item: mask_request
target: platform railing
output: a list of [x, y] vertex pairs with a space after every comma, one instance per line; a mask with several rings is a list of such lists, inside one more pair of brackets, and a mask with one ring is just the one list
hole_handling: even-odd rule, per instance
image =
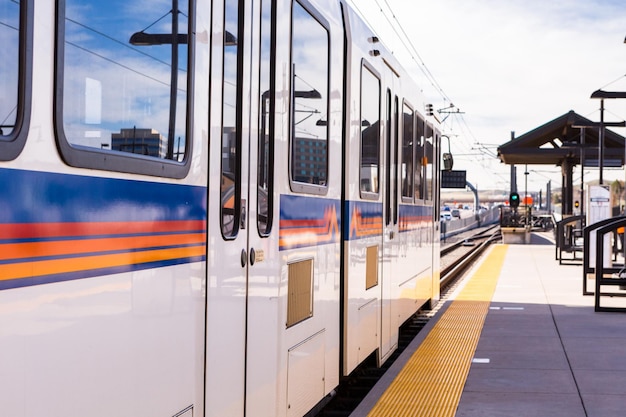
[[563, 253], [572, 253], [572, 258], [567, 260], [577, 264], [581, 260], [575, 256], [576, 254], [583, 251], [583, 247], [579, 243], [579, 241], [582, 237], [582, 230], [585, 226], [586, 215], [576, 215], [562, 219], [556, 223], [555, 234], [555, 239], [556, 243], [555, 248], [555, 260], [558, 260], [560, 265], [564, 263]]
[[[601, 228], [626, 218], [626, 216], [619, 216], [596, 222], [583, 228], [583, 266], [582, 270], [583, 278], [583, 295], [593, 295], [595, 291], [589, 291], [588, 286], [588, 279], [589, 275], [594, 275], [596, 271], [596, 265], [598, 265], [598, 259], [604, 259], [604, 252], [600, 253], [596, 252], [595, 258], [591, 260], [590, 240], [592, 232], [597, 232]], [[616, 246], [617, 239], [613, 239], [612, 250], [614, 257], [614, 262], [616, 259], [615, 255], [617, 247]], [[616, 226], [610, 230], [616, 235], [617, 229], [621, 226]]]
[[[612, 218], [613, 221], [596, 229], [595, 284], [595, 297], [594, 307], [596, 312], [626, 312], [626, 307], [601, 305], [600, 302], [602, 296], [607, 296], [614, 301], [619, 297], [626, 297], [626, 269], [624, 264], [614, 264], [610, 266], [605, 266], [603, 261], [604, 257], [604, 251], [610, 249], [605, 247], [605, 235], [616, 232], [619, 227], [626, 227], [626, 217], [621, 216], [618, 218]], [[610, 286], [617, 287], [618, 291], [606, 292], [601, 292], [602, 286]]]

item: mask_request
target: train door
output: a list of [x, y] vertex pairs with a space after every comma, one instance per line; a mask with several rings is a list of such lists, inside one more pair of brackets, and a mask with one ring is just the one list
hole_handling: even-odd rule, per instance
[[398, 79], [395, 73], [389, 69], [390, 88], [387, 89], [385, 107], [386, 115], [384, 148], [383, 153], [385, 160], [385, 184], [383, 211], [383, 241], [381, 301], [381, 350], [379, 354], [380, 363], [384, 362], [397, 346], [398, 329], [393, 300], [393, 270], [394, 260], [397, 252], [396, 243], [398, 231], [398, 201], [397, 178], [398, 150], [398, 128], [399, 112], [398, 97], [393, 92], [398, 83]]
[[285, 322], [280, 321], [282, 305], [278, 296], [281, 284], [278, 234], [279, 224], [277, 212], [278, 198], [275, 189], [275, 165], [274, 161], [276, 137], [275, 132], [276, 95], [275, 78], [275, 44], [276, 2], [271, 0], [253, 1], [252, 20], [253, 34], [251, 71], [252, 75], [250, 92], [251, 108], [249, 144], [247, 158], [249, 169], [247, 181], [249, 183], [247, 229], [247, 265], [245, 269], [247, 288], [245, 403], [246, 415], [279, 415], [284, 412], [279, 406], [278, 382], [282, 361], [280, 341]]
[[214, 16], [223, 16], [223, 30], [219, 22], [213, 21], [213, 43], [212, 72], [222, 77], [213, 76], [211, 96], [211, 152], [209, 190], [209, 242], [207, 292], [206, 369], [205, 405], [207, 416], [259, 414], [276, 415], [277, 394], [276, 381], [280, 358], [278, 353], [278, 310], [280, 306], [276, 295], [279, 284], [277, 223], [274, 219], [273, 163], [274, 144], [273, 137], [274, 90], [273, 72], [273, 5], [271, 0], [224, 0], [214, 3]]
[[248, 237], [250, 210], [256, 204], [250, 200], [249, 185], [250, 122], [251, 54], [250, 30], [251, 4], [250, 0], [221, 0], [213, 3], [212, 43], [210, 116], [211, 132], [210, 140], [208, 220], [209, 233], [208, 254], [206, 328], [206, 367], [205, 404], [207, 416], [230, 415], [245, 415], [247, 276], [249, 261], [249, 244]]
[[209, 234], [207, 260], [205, 371], [205, 416], [234, 415], [244, 415], [245, 382], [246, 310], [246, 271], [248, 262], [247, 219], [248, 198], [247, 182], [243, 181], [249, 174], [245, 156], [248, 152], [247, 141], [243, 140], [249, 125], [244, 117], [249, 101], [243, 93], [250, 83], [250, 77], [245, 75], [246, 47], [244, 26], [241, 21], [246, 15], [246, 0], [221, 0], [213, 3], [210, 111], [208, 210], [208, 222]]

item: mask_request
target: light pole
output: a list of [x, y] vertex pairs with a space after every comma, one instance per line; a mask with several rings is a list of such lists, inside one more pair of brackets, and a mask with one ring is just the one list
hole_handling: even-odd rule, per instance
[[524, 173], [525, 177], [525, 181], [524, 186], [525, 186], [524, 193], [524, 203], [526, 206], [528, 211], [528, 200], [529, 202], [528, 195], [528, 177], [529, 173], [528, 169], [528, 165], [526, 163], [525, 167], [525, 171]]
[[584, 150], [585, 146], [585, 129], [590, 126], [584, 125], [573, 125], [572, 128], [579, 128], [580, 130], [579, 154], [581, 170], [581, 179], [580, 202], [580, 213], [584, 213], [584, 168], [585, 168], [584, 164], [585, 154]]
[[[626, 126], [626, 122], [606, 123], [604, 121], [604, 100], [609, 99], [626, 98], [626, 92], [610, 92], [599, 89], [593, 92], [590, 98], [595, 99], [600, 99], [600, 115], [598, 152], [599, 150], [599, 181], [602, 186], [603, 182], [603, 160], [605, 128], [607, 126], [622, 127]], [[625, 147], [625, 163], [626, 161], [626, 145]]]
[[169, 121], [168, 128], [167, 159], [173, 159], [173, 155], [175, 131], [176, 109], [177, 105], [178, 63], [178, 49], [179, 44], [188, 44], [188, 34], [178, 34], [178, 16], [179, 12], [178, 5], [178, 0], [172, 0], [172, 30], [170, 34], [149, 34], [142, 31], [134, 33], [129, 39], [129, 43], [136, 46], [145, 46], [171, 44], [171, 71], [170, 86]]

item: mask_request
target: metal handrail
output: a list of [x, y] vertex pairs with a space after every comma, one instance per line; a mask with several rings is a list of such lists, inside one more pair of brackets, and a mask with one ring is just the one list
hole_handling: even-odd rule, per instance
[[556, 234], [555, 239], [556, 243], [555, 248], [555, 260], [558, 260], [561, 264], [563, 249], [565, 245], [565, 236], [564, 229], [567, 224], [576, 222], [581, 221], [584, 228], [586, 215], [576, 215], [568, 217], [557, 222], [555, 232]]
[[[626, 227], [626, 216], [621, 216], [618, 218], [611, 218], [612, 221], [596, 230], [596, 254], [595, 283], [595, 304], [594, 308], [596, 312], [603, 311], [609, 311], [626, 312], [626, 307], [604, 307], [600, 305], [600, 299], [601, 295], [613, 297], [626, 297], [626, 293], [623, 292], [619, 293], [613, 292], [601, 293], [601, 285], [611, 285], [623, 287], [626, 286], [626, 276], [622, 276], [626, 271], [624, 265], [617, 267], [605, 267], [602, 261], [602, 256], [604, 252], [604, 235], [608, 233], [616, 231], [619, 227]], [[618, 274], [614, 277], [612, 274]]]
[[[616, 222], [626, 218], [626, 216], [618, 216], [611, 218], [602, 220], [592, 224], [583, 228], [583, 266], [582, 270], [583, 278], [583, 295], [593, 295], [594, 291], [588, 291], [587, 284], [587, 274], [593, 274], [595, 271], [595, 267], [597, 264], [598, 253], [596, 253], [596, 263], [591, 264], [590, 253], [590, 247], [589, 243], [592, 232], [597, 230], [608, 225], [611, 225]], [[616, 226], [608, 229], [615, 230], [621, 226]]]

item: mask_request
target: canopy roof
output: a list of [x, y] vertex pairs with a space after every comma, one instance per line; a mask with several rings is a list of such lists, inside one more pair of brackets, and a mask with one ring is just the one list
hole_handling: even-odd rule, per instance
[[[563, 115], [498, 147], [498, 156], [503, 163], [510, 164], [528, 164], [561, 165], [566, 158], [575, 164], [580, 164], [581, 154], [584, 154], [585, 166], [598, 166], [599, 124], [577, 114], [573, 110]], [[624, 166], [625, 152], [625, 137], [605, 128], [603, 166]], [[582, 130], [579, 126], [587, 126]], [[584, 135], [580, 134], [584, 129]]]

